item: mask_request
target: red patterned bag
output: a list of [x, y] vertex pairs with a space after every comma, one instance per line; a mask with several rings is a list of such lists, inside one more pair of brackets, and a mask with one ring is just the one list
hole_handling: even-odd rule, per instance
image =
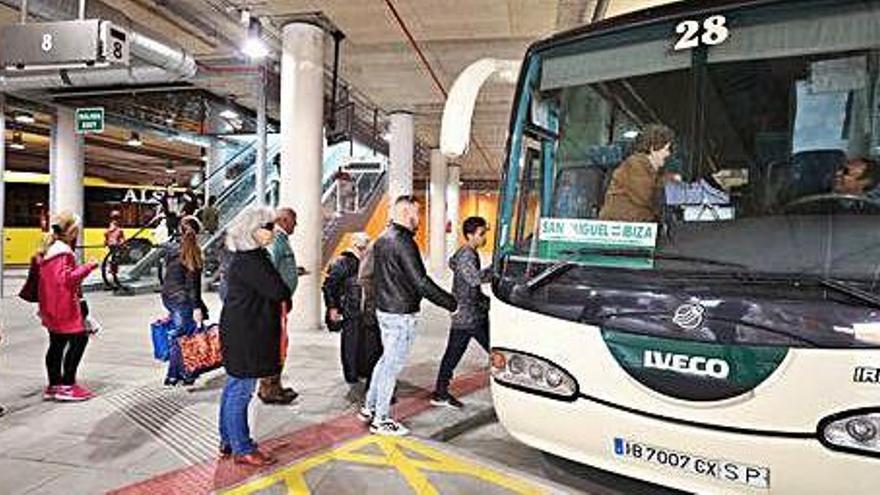
[[178, 342], [180, 347], [183, 365], [188, 374], [197, 374], [216, 369], [222, 365], [222, 355], [221, 351], [219, 325], [213, 324], [202, 329], [191, 335], [179, 337]]

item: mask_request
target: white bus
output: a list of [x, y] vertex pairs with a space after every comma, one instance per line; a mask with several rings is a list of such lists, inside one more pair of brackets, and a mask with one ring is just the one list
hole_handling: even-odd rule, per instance
[[[495, 245], [492, 321], [492, 390], [499, 420], [515, 438], [540, 450], [619, 474], [698, 493], [880, 493], [880, 168], [880, 0], [743, 0], [680, 2], [583, 27], [533, 44], [525, 56], [512, 112]], [[653, 175], [647, 191], [616, 167], [637, 151], [633, 145], [651, 123], [672, 129], [671, 155]], [[616, 193], [644, 199], [651, 218], [621, 219], [603, 211], [610, 184]]]

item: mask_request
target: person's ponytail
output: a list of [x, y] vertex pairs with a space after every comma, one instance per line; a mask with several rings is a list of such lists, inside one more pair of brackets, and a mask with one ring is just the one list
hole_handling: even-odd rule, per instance
[[181, 241], [180, 256], [181, 264], [190, 271], [202, 270], [204, 264], [201, 249], [198, 242], [198, 234], [201, 229], [201, 224], [195, 217], [187, 216], [182, 219], [180, 224], [181, 234]]

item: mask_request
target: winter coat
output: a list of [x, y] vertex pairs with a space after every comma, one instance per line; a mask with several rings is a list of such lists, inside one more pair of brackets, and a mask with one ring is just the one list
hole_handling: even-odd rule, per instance
[[479, 255], [476, 250], [468, 245], [464, 245], [458, 249], [449, 261], [449, 266], [453, 273], [452, 293], [458, 302], [458, 309], [451, 317], [451, 328], [474, 328], [484, 324], [488, 321], [489, 299], [481, 290], [481, 284], [490, 281], [491, 273], [487, 270], [481, 272]]
[[281, 333], [281, 304], [290, 300], [291, 292], [274, 267], [266, 250], [259, 248], [252, 250], [232, 253], [230, 264], [226, 275], [227, 291], [220, 319], [223, 363], [228, 374], [240, 378], [258, 378], [278, 375], [281, 371], [280, 351]]
[[638, 222], [651, 222], [656, 221], [660, 218], [659, 195], [663, 191], [662, 182], [662, 175], [657, 172], [650, 163], [646, 154], [642, 153], [635, 153], [629, 157], [619, 166], [614, 170], [611, 181], [605, 195], [604, 203], [599, 215], [600, 219], [604, 220]]
[[274, 236], [269, 252], [274, 266], [292, 293], [295, 293], [298, 283], [298, 278], [299, 274], [295, 255], [289, 243], [289, 235], [280, 229], [275, 229]]
[[202, 283], [201, 270], [190, 271], [181, 262], [180, 244], [175, 241], [164, 245], [165, 274], [162, 289], [162, 298], [175, 306], [186, 305], [195, 309], [200, 309], [205, 319], [208, 319], [208, 311], [201, 295], [201, 287]]
[[326, 308], [339, 310], [345, 319], [355, 318], [361, 315], [362, 293], [358, 278], [360, 261], [356, 254], [350, 251], [345, 251], [332, 263], [329, 269], [322, 288]]
[[43, 324], [51, 333], [70, 334], [76, 334], [84, 331], [83, 317], [80, 306], [80, 284], [98, 265], [91, 263], [77, 266], [73, 252], [69, 245], [60, 241], [55, 241], [43, 256], [39, 264], [39, 314]]
[[413, 238], [413, 231], [393, 222], [376, 242], [373, 249], [374, 263], [374, 275], [373, 286], [376, 297], [376, 306], [379, 311], [396, 314], [412, 314], [420, 311], [421, 298], [426, 298], [433, 303], [450, 311], [456, 311], [456, 300], [428, 277], [418, 248]]
[[358, 275], [358, 283], [362, 290], [362, 324], [366, 326], [378, 326], [378, 322], [376, 316], [375, 293], [373, 285], [374, 267], [373, 244], [371, 244], [366, 251], [363, 256], [360, 263]]

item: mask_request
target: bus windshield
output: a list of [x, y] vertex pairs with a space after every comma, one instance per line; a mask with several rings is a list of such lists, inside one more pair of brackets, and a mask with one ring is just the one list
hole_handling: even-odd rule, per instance
[[[508, 269], [518, 261], [536, 265], [567, 263], [594, 268], [607, 275], [626, 272], [627, 276], [700, 273], [705, 276], [740, 274], [831, 279], [873, 289], [880, 278], [880, 60], [880, 13], [877, 2], [813, 2], [781, 2], [768, 12], [744, 9], [723, 15], [678, 19], [533, 49], [525, 64], [513, 117], [496, 253]], [[817, 4], [808, 20], [798, 15], [798, 4]], [[695, 25], [693, 39], [687, 39], [686, 21]], [[522, 278], [536, 272], [517, 271]]]

